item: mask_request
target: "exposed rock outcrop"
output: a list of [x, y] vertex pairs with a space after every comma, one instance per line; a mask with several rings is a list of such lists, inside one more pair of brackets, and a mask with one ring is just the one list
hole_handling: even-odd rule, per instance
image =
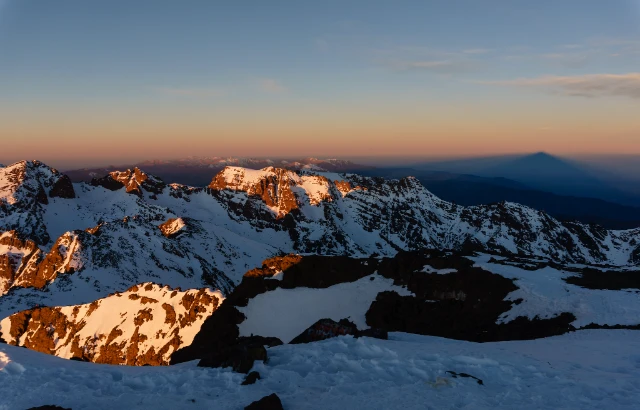
[[58, 197], [60, 198], [71, 199], [76, 197], [75, 191], [72, 183], [70, 179], [67, 175], [62, 175], [53, 185], [49, 192], [49, 196], [53, 198]]
[[186, 228], [185, 221], [181, 218], [171, 218], [158, 226], [163, 235], [168, 238], [174, 238], [185, 232]]
[[245, 407], [245, 410], [283, 410], [282, 404], [280, 398], [274, 392], [272, 394], [252, 403]]
[[16, 231], [8, 231], [0, 234], [0, 296], [8, 292], [10, 288], [19, 284], [28, 283], [28, 278], [34, 277], [38, 277], [38, 270], [43, 258], [42, 252], [34, 242], [29, 240], [21, 240]]
[[255, 371], [249, 372], [241, 384], [242, 385], [248, 385], [255, 384], [259, 379], [260, 381], [261, 377], [259, 373]]
[[113, 191], [118, 190], [124, 187], [127, 193], [131, 193], [141, 197], [145, 191], [155, 195], [162, 193], [166, 185], [163, 181], [156, 177], [147, 174], [135, 166], [133, 170], [129, 169], [125, 171], [114, 171], [103, 177], [92, 179], [91, 184], [94, 186], [100, 186]]
[[233, 344], [211, 352], [200, 360], [198, 367], [219, 367], [223, 368], [230, 367], [235, 371], [241, 373], [248, 373], [253, 366], [256, 360], [266, 362], [267, 360], [267, 352], [265, 345], [273, 346], [282, 344], [282, 342], [274, 338], [265, 338], [257, 336], [258, 337], [243, 337], [236, 340]]
[[[58, 238], [49, 252], [40, 260], [37, 259], [40, 254], [36, 251], [20, 274], [16, 276], [11, 287], [21, 287], [44, 288], [47, 284], [55, 279], [61, 274], [70, 274], [82, 268], [83, 262], [78, 256], [78, 252], [81, 245], [80, 234], [72, 233], [68, 233]], [[33, 269], [34, 263], [29, 264], [32, 258], [36, 258], [32, 261], [37, 263], [37, 269]]]
[[322, 319], [312, 325], [298, 336], [288, 343], [292, 344], [309, 343], [324, 340], [330, 338], [347, 335], [357, 335], [358, 331], [357, 326], [353, 323], [345, 319], [336, 322], [330, 319]]
[[586, 267], [576, 271], [577, 275], [564, 278], [567, 283], [590, 289], [603, 289], [612, 290], [633, 289], [640, 290], [640, 275], [637, 270], [621, 271], [614, 271], [610, 270], [606, 271]]
[[180, 291], [150, 283], [144, 283], [133, 287], [122, 293], [117, 293], [89, 304], [63, 307], [41, 307], [17, 313], [0, 321], [0, 330], [10, 344], [17, 345], [68, 359], [72, 358], [99, 363], [135, 365], [164, 365], [168, 363], [171, 354], [181, 346], [190, 344], [194, 336], [199, 330], [202, 322], [217, 309], [223, 298], [221, 294], [207, 289]]

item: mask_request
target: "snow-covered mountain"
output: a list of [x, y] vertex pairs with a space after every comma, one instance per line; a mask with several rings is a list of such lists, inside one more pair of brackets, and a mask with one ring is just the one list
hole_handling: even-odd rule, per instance
[[43, 206], [48, 204], [50, 199], [55, 198], [69, 199], [76, 197], [70, 179], [66, 176], [38, 161], [22, 161], [0, 169], [0, 230], [7, 231], [15, 228], [23, 235], [39, 244], [46, 244], [52, 240], [46, 225], [42, 219], [44, 211]]
[[89, 183], [70, 184], [65, 176], [37, 161], [23, 161], [2, 169], [0, 232], [4, 232], [0, 266], [4, 296], [0, 300], [0, 317], [40, 304], [49, 305], [73, 305], [87, 303], [142, 282], [162, 283], [187, 289], [207, 286], [228, 293], [247, 271], [271, 256], [286, 253], [360, 256], [379, 255], [392, 256], [399, 250], [418, 250], [426, 248], [476, 250], [495, 254], [528, 255], [564, 263], [636, 265], [640, 262], [640, 230], [609, 231], [593, 226], [560, 222], [539, 211], [510, 203], [473, 207], [462, 207], [438, 199], [413, 178], [394, 180], [306, 170], [294, 171], [272, 167], [256, 170], [228, 166], [213, 177], [209, 186], [201, 188], [165, 183], [139, 169], [112, 172]]
[[121, 293], [116, 293], [88, 304], [62, 307], [42, 307], [17, 313], [0, 321], [0, 333], [6, 342], [68, 359], [72, 358], [100, 363], [135, 365], [157, 365], [168, 364], [171, 354], [181, 346], [190, 345], [205, 319], [213, 312], [224, 299], [221, 293], [205, 289], [183, 291], [166, 286], [162, 287], [152, 283], [141, 283]]

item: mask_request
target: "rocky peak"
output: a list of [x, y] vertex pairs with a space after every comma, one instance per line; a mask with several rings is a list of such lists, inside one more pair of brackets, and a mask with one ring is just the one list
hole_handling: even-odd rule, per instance
[[28, 238], [41, 245], [45, 245], [51, 241], [43, 219], [44, 210], [43, 205], [49, 204], [49, 198], [75, 198], [75, 192], [70, 180], [66, 176], [38, 161], [21, 161], [5, 167], [0, 167], [0, 231], [16, 230], [22, 238]]
[[123, 171], [113, 171], [104, 177], [92, 179], [91, 184], [94, 186], [100, 186], [113, 191], [118, 190], [125, 187], [127, 193], [134, 194], [141, 197], [144, 192], [149, 192], [153, 195], [160, 194], [167, 185], [160, 179], [146, 173], [137, 167]]
[[21, 161], [5, 167], [0, 167], [0, 202], [8, 205], [23, 206], [27, 206], [35, 202], [45, 204], [49, 203], [47, 197], [75, 198], [75, 193], [73, 187], [69, 178], [65, 175], [37, 160], [32, 161]]
[[213, 190], [228, 190], [245, 192], [251, 197], [257, 197], [261, 199], [268, 208], [275, 212], [278, 218], [283, 217], [291, 211], [300, 207], [292, 188], [296, 186], [300, 178], [296, 173], [282, 168], [268, 167], [258, 170], [253, 170], [237, 167], [226, 167], [222, 171], [215, 176], [208, 187]]
[[251, 198], [257, 198], [269, 209], [275, 213], [278, 220], [291, 212], [306, 205], [319, 206], [323, 203], [335, 201], [338, 197], [343, 197], [349, 193], [363, 188], [357, 184], [351, 184], [346, 176], [332, 173], [318, 172], [307, 169], [296, 172], [286, 169], [269, 166], [260, 170], [254, 170], [238, 167], [227, 167], [215, 176], [210, 184], [209, 188], [216, 191], [225, 191], [244, 192]]

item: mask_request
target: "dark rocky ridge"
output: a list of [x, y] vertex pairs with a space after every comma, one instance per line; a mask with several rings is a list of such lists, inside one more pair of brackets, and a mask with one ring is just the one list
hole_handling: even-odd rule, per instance
[[[419, 252], [401, 252], [393, 258], [374, 258], [362, 259], [343, 257], [317, 256], [300, 257], [292, 255], [265, 261], [262, 268], [248, 272], [218, 310], [205, 321], [191, 345], [174, 352], [170, 364], [204, 358], [212, 353], [236, 344], [239, 339], [238, 325], [246, 318], [237, 308], [247, 305], [251, 298], [277, 288], [292, 289], [297, 287], [324, 288], [340, 283], [353, 282], [376, 272], [413, 292], [416, 296], [401, 296], [394, 292], [380, 292], [366, 314], [368, 326], [384, 331], [400, 331], [480, 342], [507, 340], [531, 339], [561, 334], [575, 330], [570, 324], [576, 318], [569, 312], [550, 319], [531, 319], [520, 317], [506, 324], [496, 324], [500, 316], [509, 310], [515, 302], [503, 300], [510, 293], [518, 288], [511, 280], [473, 266], [473, 262], [458, 253], [431, 250]], [[426, 264], [436, 269], [456, 269], [451, 274], [426, 273], [421, 271]], [[277, 264], [284, 265], [282, 280], [264, 280], [277, 272]]]
[[567, 283], [590, 289], [604, 289], [611, 290], [634, 289], [640, 291], [640, 275], [638, 271], [603, 271], [591, 268], [585, 268], [578, 271], [576, 276], [572, 276], [564, 279]]
[[76, 197], [75, 191], [72, 183], [70, 179], [67, 175], [62, 175], [53, 185], [53, 186], [49, 192], [49, 196], [53, 198], [56, 197], [71, 199]]

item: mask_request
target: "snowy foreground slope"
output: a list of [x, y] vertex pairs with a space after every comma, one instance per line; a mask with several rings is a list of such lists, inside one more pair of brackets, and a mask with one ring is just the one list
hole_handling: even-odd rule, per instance
[[[167, 409], [241, 409], [253, 401], [275, 392], [281, 398], [284, 409], [538, 409], [636, 409], [640, 400], [640, 342], [636, 332], [624, 330], [591, 330], [537, 340], [478, 344], [395, 332], [386, 340], [345, 336], [310, 344], [269, 347], [269, 363], [256, 362], [254, 368], [264, 377], [253, 385], [241, 386], [243, 376], [230, 370], [196, 367], [194, 362], [168, 367], [127, 367], [74, 362], [11, 346], [0, 344], [0, 410], [19, 410], [46, 404], [53, 404], [77, 410], [88, 409], [138, 408]], [[482, 380], [481, 386], [472, 378], [454, 378], [448, 371], [472, 375]]]

